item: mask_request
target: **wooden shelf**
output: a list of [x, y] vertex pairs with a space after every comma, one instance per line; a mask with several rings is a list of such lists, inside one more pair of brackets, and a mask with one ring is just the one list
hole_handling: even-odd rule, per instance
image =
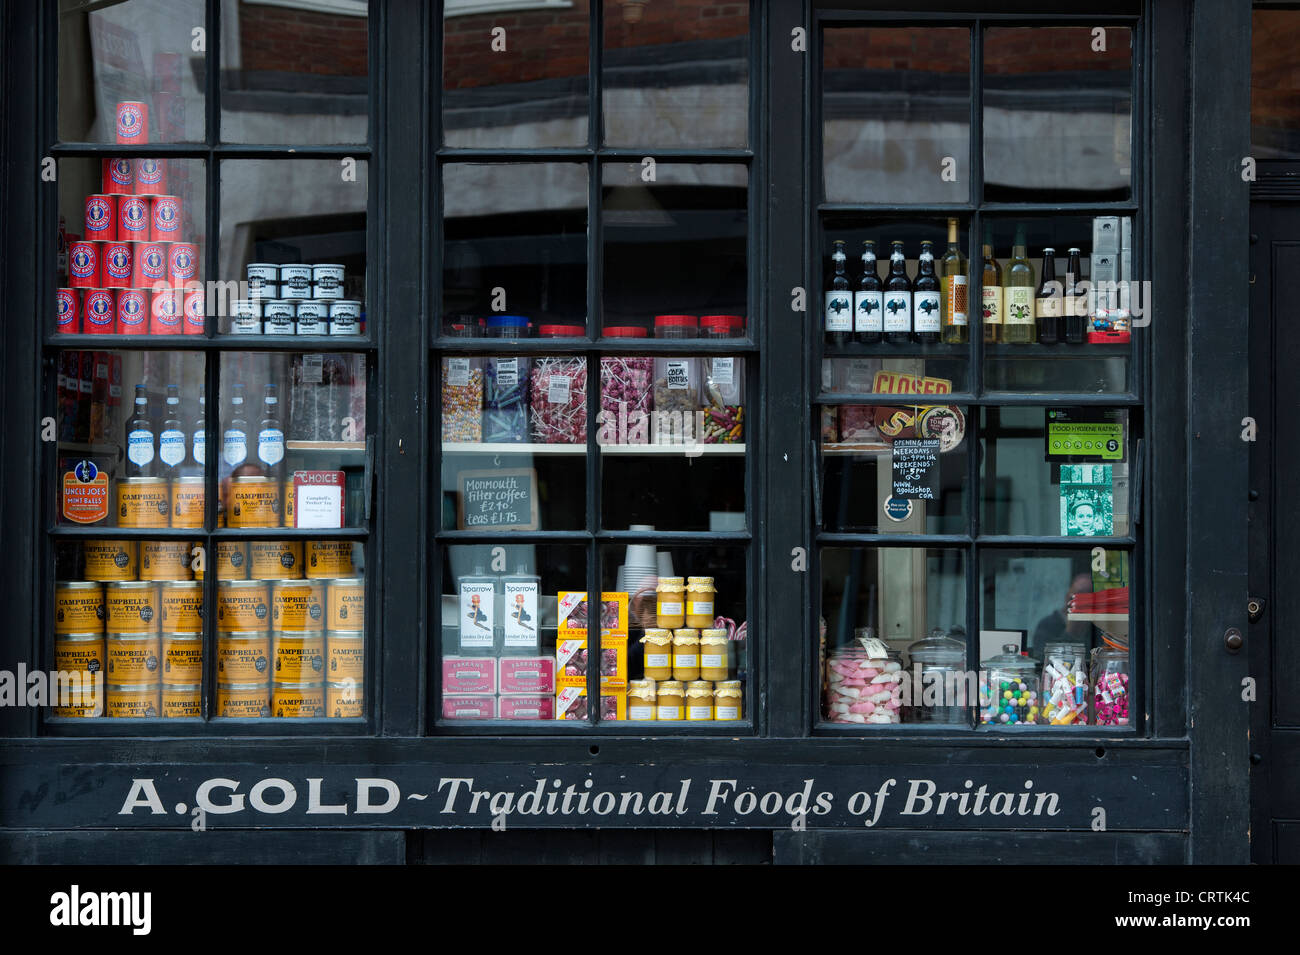
[[1089, 622], [1104, 632], [1114, 637], [1119, 638], [1126, 642], [1129, 634], [1130, 618], [1129, 614], [1089, 613], [1067, 613], [1067, 619], [1071, 622]]
[[[444, 442], [442, 446], [443, 456], [471, 454], [476, 455], [545, 455], [549, 456], [586, 455], [587, 444], [471, 442], [460, 443]], [[666, 455], [693, 456], [743, 456], [746, 452], [746, 445], [742, 443], [730, 444], [695, 444], [658, 445], [600, 445], [600, 454], [616, 456]]]

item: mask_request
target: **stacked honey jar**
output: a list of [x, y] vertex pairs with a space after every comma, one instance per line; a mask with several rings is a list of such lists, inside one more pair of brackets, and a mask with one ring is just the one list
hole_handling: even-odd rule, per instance
[[234, 718], [358, 718], [363, 712], [365, 579], [354, 575], [351, 541], [257, 541], [219, 543], [218, 558], [216, 716]]
[[656, 592], [656, 628], [647, 628], [641, 640], [644, 648], [643, 679], [629, 681], [627, 715], [628, 720], [685, 721], [740, 720], [742, 716], [743, 684], [731, 678], [729, 631], [714, 626], [715, 585], [712, 577], [659, 577]]
[[57, 581], [55, 601], [55, 667], [59, 671], [89, 675], [96, 690], [54, 708], [56, 716], [74, 718], [107, 717], [179, 718], [200, 716], [203, 663], [202, 642], [203, 588], [191, 573], [192, 543], [185, 541], [88, 540], [82, 548], [85, 581]]

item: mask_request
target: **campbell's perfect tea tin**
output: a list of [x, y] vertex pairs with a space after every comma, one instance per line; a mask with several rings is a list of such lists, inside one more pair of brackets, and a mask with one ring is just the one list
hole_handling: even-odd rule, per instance
[[353, 541], [332, 541], [308, 540], [305, 545], [305, 553], [306, 563], [305, 576], [311, 579], [352, 577], [354, 569], [352, 557]]
[[203, 625], [203, 582], [199, 580], [164, 581], [160, 585], [160, 595], [161, 631], [166, 632], [201, 632]]
[[126, 540], [86, 540], [82, 546], [84, 576], [90, 581], [132, 581], [136, 579], [137, 571], [138, 545], [136, 541]]
[[163, 718], [197, 718], [201, 716], [201, 683], [179, 685], [164, 683], [161, 688], [161, 714]]
[[334, 578], [327, 581], [327, 613], [326, 628], [332, 631], [348, 631], [359, 632], [364, 630], [365, 588], [364, 578]]
[[216, 696], [217, 716], [225, 718], [268, 718], [270, 714], [268, 686], [264, 683], [232, 683], [218, 683]]
[[325, 695], [323, 682], [305, 683], [276, 683], [272, 685], [271, 704], [272, 715], [276, 718], [325, 718]]
[[160, 662], [160, 637], [155, 634], [117, 633], [109, 632], [106, 636], [107, 679], [110, 683], [122, 685], [155, 684], [159, 681]]
[[320, 582], [309, 580], [279, 580], [271, 583], [271, 628], [275, 630], [298, 631], [323, 631], [325, 627], [324, 586]]
[[57, 581], [56, 585], [55, 602], [55, 634], [62, 634], [96, 632], [102, 633], [106, 619], [103, 586], [99, 581]]
[[326, 665], [325, 654], [326, 639], [323, 631], [312, 631], [289, 632], [272, 632], [273, 679], [277, 682], [300, 682], [319, 681], [324, 679]]
[[218, 580], [217, 625], [221, 631], [255, 631], [268, 629], [270, 612], [267, 582], [257, 580]]
[[160, 684], [119, 685], [110, 683], [106, 685], [106, 715], [110, 718], [158, 718], [160, 709]]
[[111, 634], [155, 633], [159, 630], [160, 622], [158, 585], [150, 581], [114, 581], [105, 585], [106, 630]]
[[303, 578], [303, 547], [301, 541], [252, 541], [248, 545], [251, 578], [266, 580], [287, 580]]
[[190, 566], [192, 545], [189, 541], [147, 540], [140, 543], [140, 569], [139, 578], [143, 581], [177, 581], [188, 580], [192, 578]]
[[171, 507], [169, 489], [166, 479], [150, 477], [126, 477], [118, 479], [118, 525], [125, 528], [163, 528], [169, 525]]
[[202, 636], [199, 632], [191, 633], [163, 633], [161, 639], [162, 679], [163, 684], [189, 685], [201, 684], [203, 671]]
[[220, 633], [217, 642], [217, 668], [219, 681], [250, 684], [255, 683], [265, 684], [270, 675], [270, 639], [267, 632], [242, 632]]

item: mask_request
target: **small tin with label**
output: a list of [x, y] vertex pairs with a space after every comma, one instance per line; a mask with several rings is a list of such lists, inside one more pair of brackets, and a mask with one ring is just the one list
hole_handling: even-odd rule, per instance
[[312, 266], [297, 264], [282, 264], [280, 268], [280, 283], [282, 296], [286, 299], [306, 299], [311, 297], [312, 283]]

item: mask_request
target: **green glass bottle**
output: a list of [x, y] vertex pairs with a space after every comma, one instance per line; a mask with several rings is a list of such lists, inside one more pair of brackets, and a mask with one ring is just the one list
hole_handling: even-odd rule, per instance
[[995, 257], [993, 245], [992, 227], [986, 224], [984, 231], [982, 254], [982, 318], [985, 343], [996, 343], [1002, 341], [1002, 330], [1005, 317], [1005, 308], [1002, 269]]
[[1004, 293], [1006, 301], [1005, 323], [1003, 327], [1003, 341], [1007, 343], [1034, 343], [1036, 339], [1035, 314], [1035, 300], [1037, 288], [1034, 268], [1028, 260], [1024, 225], [1017, 225], [1012, 255], [1007, 268]]

